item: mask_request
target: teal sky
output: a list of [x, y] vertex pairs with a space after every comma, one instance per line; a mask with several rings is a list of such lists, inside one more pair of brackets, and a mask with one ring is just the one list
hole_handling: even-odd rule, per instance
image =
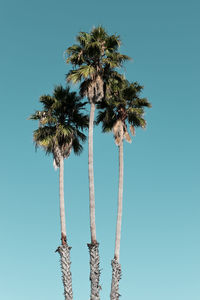
[[[65, 84], [65, 75], [70, 68], [64, 62], [63, 53], [74, 41], [79, 31], [90, 31], [93, 26], [102, 24], [110, 34], [120, 34], [123, 44], [120, 51], [134, 58], [124, 70], [128, 79], [144, 85], [144, 95], [154, 106], [145, 113], [148, 124], [146, 131], [138, 130], [132, 144], [125, 144], [124, 199], [121, 250], [122, 278], [120, 288], [123, 300], [200, 300], [200, 216], [200, 189], [199, 185], [200, 167], [199, 113], [200, 109], [199, 93], [200, 65], [200, 2], [196, 0], [185, 1], [171, 0], [165, 1], [159, 0], [90, 1], [42, 0], [29, 1], [0, 0], [0, 22], [1, 50], [0, 60], [1, 138], [0, 155], [1, 159], [0, 218], [1, 237], [0, 264], [0, 299], [9, 300], [64, 300], [58, 254], [54, 253], [60, 242], [58, 175], [53, 169], [51, 157], [46, 157], [42, 151], [35, 153], [32, 137], [32, 132], [38, 124], [27, 120], [28, 116], [40, 107], [38, 101], [41, 94], [51, 93], [56, 84]], [[89, 299], [89, 254], [86, 244], [90, 242], [89, 223], [89, 205], [87, 163], [87, 143], [83, 153], [79, 158], [72, 155], [65, 163], [65, 195], [68, 239], [72, 249], [71, 253], [74, 299]], [[102, 282], [101, 300], [109, 299], [111, 272], [110, 262], [113, 257], [115, 232], [118, 176], [118, 153], [111, 134], [101, 134], [100, 128], [95, 128], [94, 137], [94, 154], [97, 236], [100, 246]]]

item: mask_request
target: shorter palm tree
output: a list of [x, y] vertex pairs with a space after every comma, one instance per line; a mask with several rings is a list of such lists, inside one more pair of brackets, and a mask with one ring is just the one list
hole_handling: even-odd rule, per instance
[[113, 131], [115, 142], [119, 150], [119, 175], [118, 198], [118, 209], [116, 229], [115, 247], [114, 258], [111, 263], [112, 267], [112, 279], [110, 299], [113, 300], [118, 300], [120, 295], [119, 292], [119, 281], [121, 278], [121, 266], [119, 263], [120, 243], [121, 235], [122, 210], [123, 190], [123, 142], [124, 138], [127, 142], [131, 143], [131, 138], [129, 134], [127, 124], [130, 124], [130, 131], [134, 137], [135, 133], [135, 127], [139, 127], [146, 128], [146, 122], [143, 117], [144, 113], [144, 107], [151, 107], [151, 105], [146, 98], [140, 98], [140, 94], [143, 88], [137, 83], [130, 83], [122, 78], [117, 80], [115, 79], [110, 81], [107, 86], [107, 93], [104, 101], [98, 104], [99, 111], [96, 122], [97, 124], [102, 123], [102, 131], [105, 132]]
[[57, 250], [61, 257], [61, 266], [63, 278], [65, 300], [72, 300], [73, 298], [71, 273], [70, 268], [70, 251], [71, 247], [68, 246], [67, 239], [65, 218], [64, 197], [64, 159], [69, 157], [71, 150], [73, 150], [76, 155], [80, 154], [83, 148], [81, 143], [85, 141], [86, 137], [82, 131], [86, 128], [88, 128], [88, 117], [81, 111], [84, 109], [85, 103], [81, 102], [81, 98], [74, 92], [70, 92], [70, 87], [63, 88], [61, 85], [54, 88], [53, 96], [47, 95], [40, 96], [40, 102], [43, 106], [43, 111], [36, 111], [35, 114], [31, 115], [30, 119], [39, 121], [39, 128], [34, 131], [33, 136], [36, 147], [40, 147], [45, 150], [46, 154], [53, 154], [54, 162], [54, 166], [60, 170], [59, 174], [60, 206], [61, 236], [61, 246], [59, 246]]

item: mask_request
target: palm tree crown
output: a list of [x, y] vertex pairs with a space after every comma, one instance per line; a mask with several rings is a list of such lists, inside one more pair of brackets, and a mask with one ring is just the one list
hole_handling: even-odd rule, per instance
[[146, 98], [140, 98], [140, 94], [143, 88], [137, 82], [131, 83], [121, 77], [121, 80], [111, 80], [107, 88], [107, 92], [104, 101], [98, 104], [97, 108], [100, 109], [97, 117], [96, 124], [102, 123], [102, 131], [105, 132], [113, 131], [114, 136], [116, 145], [119, 146], [120, 142], [124, 139], [129, 142], [131, 142], [131, 139], [128, 130], [127, 122], [130, 126], [130, 131], [133, 136], [135, 135], [135, 127], [139, 127], [146, 128], [146, 122], [144, 118], [144, 107], [151, 107], [151, 105]]
[[44, 95], [40, 97], [40, 101], [43, 106], [43, 111], [36, 111], [35, 114], [31, 115], [29, 119], [35, 120], [39, 120], [39, 128], [33, 132], [34, 140], [36, 147], [40, 146], [45, 150], [47, 154], [53, 153], [54, 161], [56, 166], [59, 167], [60, 155], [64, 158], [68, 157], [73, 148], [74, 153], [78, 155], [80, 154], [83, 148], [80, 142], [84, 142], [86, 138], [82, 131], [83, 129], [88, 127], [88, 117], [82, 113], [83, 108], [84, 110], [85, 103], [81, 102], [81, 98], [77, 96], [75, 92], [70, 92], [70, 87], [63, 88], [62, 86], [58, 86], [54, 88], [53, 96], [48, 95]]
[[102, 100], [104, 93], [104, 78], [109, 74], [116, 68], [122, 66], [123, 62], [130, 59], [127, 55], [120, 54], [118, 51], [121, 44], [120, 37], [117, 35], [108, 35], [104, 28], [99, 26], [92, 29], [91, 33], [82, 32], [81, 31], [77, 37], [78, 44], [75, 44], [66, 50], [67, 56], [67, 63], [71, 63], [76, 69], [70, 71], [67, 76], [67, 80], [74, 83], [81, 82], [80, 91], [81, 95], [87, 96], [90, 101], [95, 103]]

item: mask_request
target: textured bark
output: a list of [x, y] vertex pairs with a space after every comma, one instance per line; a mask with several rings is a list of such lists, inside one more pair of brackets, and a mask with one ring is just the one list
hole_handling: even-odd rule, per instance
[[94, 120], [95, 104], [93, 103], [91, 103], [90, 117], [89, 124], [89, 130], [88, 149], [88, 158], [89, 178], [89, 201], [90, 207], [90, 224], [91, 240], [91, 244], [96, 243], [96, 234], [95, 215], [95, 203], [94, 184], [94, 180], [93, 161], [93, 126]]
[[110, 299], [113, 300], [119, 300], [119, 295], [120, 297], [119, 290], [119, 282], [121, 278], [121, 266], [117, 260], [115, 259], [114, 258], [111, 262], [112, 268], [112, 279], [111, 288]]
[[60, 255], [60, 259], [62, 275], [62, 279], [64, 287], [64, 292], [65, 300], [73, 300], [72, 284], [72, 280], [70, 268], [71, 263], [70, 260], [70, 249], [72, 248], [67, 245], [66, 230], [65, 216], [64, 195], [64, 160], [63, 156], [61, 156], [59, 162], [60, 171], [59, 176], [59, 182], [60, 202], [60, 212], [61, 232], [61, 239], [62, 245], [58, 247], [57, 251], [58, 251]]
[[65, 214], [64, 197], [64, 159], [62, 155], [60, 158], [60, 167], [59, 180], [59, 184], [60, 202], [60, 213], [61, 231], [61, 235], [62, 245], [65, 245], [66, 243], [66, 231]]
[[65, 300], [73, 300], [72, 282], [72, 278], [70, 268], [71, 263], [70, 258], [70, 251], [71, 247], [70, 247], [66, 244], [58, 247], [57, 252], [59, 252], [60, 256], [60, 260], [62, 275], [62, 279], [64, 287], [64, 292]]
[[88, 244], [89, 251], [90, 257], [90, 275], [91, 287], [91, 291], [90, 300], [100, 300], [99, 291], [100, 293], [101, 286], [99, 285], [100, 277], [100, 270], [99, 266], [100, 262], [99, 253], [99, 244], [97, 243], [93, 244]]

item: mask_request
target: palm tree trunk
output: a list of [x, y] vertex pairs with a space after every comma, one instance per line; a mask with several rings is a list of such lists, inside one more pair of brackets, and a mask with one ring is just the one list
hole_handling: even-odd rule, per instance
[[112, 279], [111, 288], [110, 299], [113, 300], [118, 300], [121, 295], [119, 293], [119, 282], [121, 278], [121, 266], [118, 261], [114, 258], [111, 262], [112, 270]]
[[90, 223], [91, 239], [91, 243], [94, 244], [96, 243], [96, 233], [95, 214], [95, 203], [94, 184], [94, 179], [93, 160], [93, 133], [95, 105], [94, 103], [91, 103], [90, 117], [89, 124], [89, 134], [88, 153], [88, 157], [89, 177], [89, 188], [90, 208]]
[[91, 104], [90, 116], [89, 125], [89, 132], [88, 153], [88, 157], [89, 179], [89, 195], [90, 203], [89, 201], [90, 207], [90, 222], [91, 240], [91, 244], [88, 244], [89, 251], [90, 255], [90, 271], [91, 291], [90, 300], [98, 300], [100, 299], [99, 294], [99, 292], [101, 288], [99, 284], [100, 275], [99, 262], [100, 261], [99, 256], [99, 245], [96, 240], [96, 235], [95, 212], [95, 202], [94, 185], [94, 181], [93, 158], [93, 133], [94, 119], [95, 105], [92, 101]]
[[64, 287], [64, 292], [65, 300], [73, 300], [72, 282], [72, 278], [70, 268], [71, 264], [70, 257], [70, 251], [71, 247], [69, 247], [67, 243], [66, 232], [65, 214], [64, 199], [64, 159], [62, 155], [60, 158], [60, 165], [59, 182], [60, 202], [60, 211], [61, 231], [61, 238], [62, 244], [58, 248], [56, 251], [59, 252], [60, 256], [61, 269], [62, 273], [62, 279]]
[[70, 247], [66, 244], [58, 247], [59, 248], [55, 251], [58, 252], [60, 255], [60, 262], [61, 266], [62, 278], [64, 289], [64, 294], [65, 300], [73, 300], [72, 281], [72, 279], [70, 267], [71, 267], [70, 254], [71, 247]]
[[123, 139], [122, 137], [119, 147], [119, 177], [118, 198], [118, 210], [117, 219], [116, 230], [115, 249], [114, 258], [111, 263], [112, 267], [112, 277], [111, 290], [110, 299], [113, 300], [118, 300], [120, 295], [119, 292], [119, 282], [121, 278], [121, 266], [119, 263], [120, 244], [121, 234], [122, 213], [122, 209], [123, 191]]
[[59, 178], [59, 185], [60, 203], [60, 213], [61, 231], [61, 237], [62, 245], [65, 245], [67, 241], [66, 238], [66, 230], [65, 213], [64, 196], [64, 159], [62, 155], [61, 154], [60, 161]]
[[117, 218], [116, 231], [115, 250], [115, 256], [114, 254], [115, 259], [119, 261], [120, 246], [121, 232], [122, 214], [122, 210], [123, 192], [123, 140], [122, 140], [119, 146], [119, 177], [118, 196], [118, 211]]

